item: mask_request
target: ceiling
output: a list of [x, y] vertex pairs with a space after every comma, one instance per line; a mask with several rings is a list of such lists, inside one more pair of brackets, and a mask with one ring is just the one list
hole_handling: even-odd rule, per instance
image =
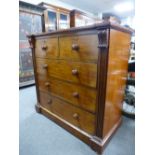
[[133, 16], [134, 14], [134, 10], [126, 12], [120, 13], [119, 13], [114, 10], [114, 6], [117, 4], [119, 4], [125, 2], [131, 2], [134, 6], [134, 0], [59, 0], [61, 1], [69, 4], [80, 8], [81, 9], [85, 10], [94, 14], [103, 13], [111, 13], [116, 15], [120, 17], [121, 18], [126, 18], [130, 16]]

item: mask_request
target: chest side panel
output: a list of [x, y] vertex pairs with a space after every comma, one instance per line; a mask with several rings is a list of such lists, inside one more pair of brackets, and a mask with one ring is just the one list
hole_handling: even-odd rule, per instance
[[120, 119], [121, 117], [121, 113], [122, 103], [124, 96], [124, 92], [126, 84], [127, 73], [128, 63], [129, 54], [130, 40], [130, 34], [111, 29], [110, 32], [109, 52], [108, 61], [107, 83], [106, 90], [106, 100], [105, 105], [104, 122], [103, 135], [106, 135]]

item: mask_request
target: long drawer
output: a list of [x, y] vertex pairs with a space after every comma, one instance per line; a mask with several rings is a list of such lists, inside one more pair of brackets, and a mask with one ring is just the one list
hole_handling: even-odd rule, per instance
[[38, 77], [39, 89], [51, 94], [54, 95], [58, 96], [75, 105], [83, 108], [87, 110], [95, 113], [96, 109], [96, 90], [91, 88], [88, 88], [74, 84], [73, 84], [66, 82], [61, 81], [53, 78], [46, 78], [45, 76], [39, 75]]
[[61, 60], [53, 60], [36, 58], [37, 69], [37, 73], [46, 76], [46, 77], [49, 76], [64, 80], [80, 84], [96, 88], [97, 74], [97, 64], [95, 63], [88, 63], [76, 62]]
[[95, 122], [95, 115], [92, 114], [79, 108], [78, 108], [66, 103], [63, 101], [55, 97], [49, 95], [40, 91], [40, 104], [45, 108], [51, 112], [55, 114], [65, 120], [79, 128], [89, 133], [90, 134], [94, 134]]
[[60, 58], [65, 59], [71, 59], [88, 60], [97, 60], [98, 58], [98, 49], [97, 47], [98, 43], [98, 39], [97, 35], [93, 34], [89, 34], [87, 35], [82, 35], [71, 37], [73, 36], [64, 36], [59, 38], [60, 56]]
[[57, 58], [59, 53], [58, 46], [58, 38], [48, 38], [44, 39], [37, 39], [35, 43], [35, 53], [36, 57], [47, 58]]

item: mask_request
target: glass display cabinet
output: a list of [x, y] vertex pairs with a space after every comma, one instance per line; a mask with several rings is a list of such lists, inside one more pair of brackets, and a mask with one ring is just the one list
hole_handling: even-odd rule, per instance
[[42, 7], [48, 8], [44, 11], [45, 27], [45, 31], [48, 32], [55, 30], [64, 29], [70, 28], [70, 10], [67, 10], [67, 9], [55, 6], [52, 5], [47, 3], [42, 2], [42, 3], [39, 4], [39, 6], [44, 6]]
[[34, 84], [34, 77], [33, 66], [31, 49], [30, 49], [27, 37], [28, 34], [37, 33], [39, 33], [43, 31], [43, 12], [45, 9], [45, 8], [27, 3], [25, 2], [19, 1], [19, 87], [21, 87], [29, 85]]
[[53, 11], [49, 10], [46, 10], [44, 13], [46, 23], [45, 21], [45, 28], [46, 32], [52, 31], [57, 29], [57, 13]]
[[69, 18], [67, 14], [60, 13], [59, 16], [59, 29], [65, 29], [69, 28], [69, 24], [68, 19]]

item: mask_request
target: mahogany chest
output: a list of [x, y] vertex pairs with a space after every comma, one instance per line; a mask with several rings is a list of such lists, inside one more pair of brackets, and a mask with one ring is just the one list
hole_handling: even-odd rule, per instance
[[55, 31], [48, 33], [37, 34], [28, 36], [30, 45], [32, 49], [36, 84], [37, 98], [36, 110], [49, 118], [89, 145], [91, 148], [100, 153], [102, 152], [105, 146], [121, 123], [121, 110], [127, 74], [130, 43], [131, 30], [120, 26], [112, 24], [109, 22], [102, 22], [104, 23], [94, 25]]

